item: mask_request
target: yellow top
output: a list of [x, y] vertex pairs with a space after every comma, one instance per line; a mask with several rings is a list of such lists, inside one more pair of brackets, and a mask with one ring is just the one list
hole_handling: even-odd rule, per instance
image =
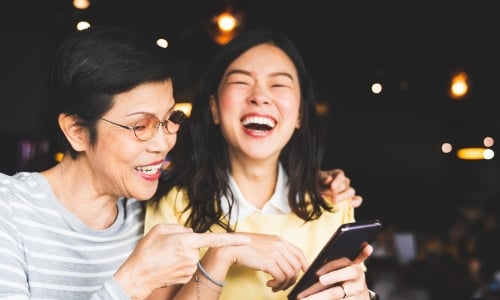
[[[324, 212], [319, 219], [305, 223], [293, 213], [279, 215], [273, 214], [262, 214], [254, 213], [242, 220], [238, 220], [237, 231], [259, 233], [263, 234], [278, 235], [302, 249], [310, 264], [338, 227], [342, 224], [354, 221], [354, 210], [347, 200], [337, 205], [334, 213]], [[291, 287], [287, 290], [274, 293], [266, 284], [270, 277], [268, 273], [242, 268], [234, 265], [230, 268], [225, 280], [226, 284], [222, 290], [220, 299], [224, 300], [265, 299], [285, 299]], [[188, 202], [187, 193], [183, 190], [175, 188], [162, 198], [157, 210], [149, 203], [146, 213], [145, 226], [147, 233], [152, 226], [158, 223], [176, 223], [184, 225], [187, 217], [188, 213], [182, 213]], [[214, 226], [210, 229], [214, 232], [223, 232], [219, 226]], [[206, 249], [202, 249], [201, 256], [205, 253]]]

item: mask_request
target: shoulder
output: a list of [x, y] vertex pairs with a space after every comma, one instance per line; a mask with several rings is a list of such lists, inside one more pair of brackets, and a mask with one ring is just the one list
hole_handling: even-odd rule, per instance
[[145, 222], [147, 232], [153, 226], [158, 223], [172, 222], [182, 224], [185, 222], [189, 213], [186, 209], [189, 205], [189, 201], [187, 192], [185, 188], [174, 187], [157, 201], [147, 201], [146, 217]]
[[22, 239], [22, 231], [30, 227], [21, 225], [31, 222], [36, 219], [36, 214], [41, 210], [48, 214], [44, 204], [35, 208], [33, 199], [42, 200], [48, 198], [47, 193], [40, 185], [44, 181], [40, 182], [39, 173], [33, 173], [24, 172], [13, 175], [0, 174], [0, 231], [9, 234], [16, 239]]
[[22, 172], [14, 175], [7, 175], [0, 172], [0, 202], [3, 206], [10, 202], [15, 200], [19, 202], [19, 204], [23, 203], [23, 200], [29, 199], [35, 197], [39, 194], [44, 192], [44, 188], [40, 184], [39, 179], [35, 173]]
[[9, 217], [13, 216], [11, 203], [13, 203], [14, 196], [17, 191], [16, 191], [19, 187], [19, 180], [14, 176], [7, 175], [0, 172], [0, 216]]
[[355, 219], [354, 208], [350, 205], [349, 201], [342, 201], [342, 202], [334, 204], [330, 204], [332, 205], [332, 210], [330, 211], [323, 210], [322, 217], [321, 215], [320, 219], [329, 220], [333, 219], [341, 223], [347, 223], [355, 221]]
[[351, 206], [350, 201], [343, 201], [335, 205], [335, 206], [338, 210], [338, 214], [339, 212], [342, 216], [344, 224], [345, 223], [354, 221], [354, 213], [355, 211], [353, 207]]
[[0, 173], [0, 192], [12, 191], [15, 189], [19, 189], [21, 184], [22, 185], [26, 185], [31, 181], [33, 180], [33, 173], [23, 172], [19, 173], [14, 174], [16, 175], [9, 175], [2, 173]]
[[17, 192], [15, 191], [32, 193], [34, 191], [45, 191], [50, 190], [50, 186], [44, 177], [40, 173], [36, 172], [20, 172], [13, 175], [9, 175], [0, 173], [0, 192], [4, 193], [11, 192]]
[[[332, 203], [327, 201], [327, 205], [329, 206], [330, 210], [322, 209], [322, 217], [320, 218], [325, 218], [324, 215], [330, 216], [326, 218], [335, 217], [333, 218], [338, 218], [344, 223], [350, 222], [354, 221], [354, 208], [351, 206], [350, 201], [344, 201], [337, 203]], [[312, 200], [309, 194], [305, 194], [305, 199], [309, 206], [309, 209], [311, 209], [311, 202]]]
[[167, 209], [176, 209], [174, 210], [180, 209], [184, 210], [188, 206], [189, 202], [188, 194], [186, 188], [174, 187], [168, 192], [159, 199], [156, 203], [148, 202], [148, 210], [154, 210], [152, 211]]

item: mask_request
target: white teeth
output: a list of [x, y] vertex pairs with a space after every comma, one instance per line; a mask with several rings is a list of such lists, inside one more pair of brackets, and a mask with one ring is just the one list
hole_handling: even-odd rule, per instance
[[142, 167], [136, 167], [135, 169], [140, 172], [149, 175], [156, 174], [161, 168], [162, 164], [157, 164], [159, 165], [154, 165]]
[[252, 117], [248, 117], [242, 120], [242, 125], [255, 124], [264, 125], [268, 126], [272, 128], [276, 125], [274, 121], [272, 119], [264, 117], [256, 116], [250, 116]]

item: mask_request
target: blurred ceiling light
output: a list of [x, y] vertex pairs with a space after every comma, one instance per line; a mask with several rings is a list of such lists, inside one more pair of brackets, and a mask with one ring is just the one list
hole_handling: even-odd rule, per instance
[[157, 46], [161, 47], [162, 48], [167, 48], [168, 46], [168, 42], [167, 40], [163, 38], [158, 38], [156, 42]]
[[327, 116], [329, 112], [329, 106], [327, 102], [320, 102], [318, 101], [315, 106], [316, 106], [316, 110], [318, 114], [318, 115], [323, 116]]
[[230, 12], [225, 11], [217, 16], [216, 22], [218, 27], [220, 31], [226, 32], [234, 30], [237, 25], [238, 25], [238, 21], [234, 15]]
[[64, 153], [62, 152], [56, 152], [54, 155], [54, 161], [59, 162], [61, 162], [64, 156]]
[[473, 147], [469, 148], [462, 148], [458, 150], [456, 154], [459, 159], [466, 160], [489, 160], [493, 158], [494, 156], [494, 152], [492, 149], [477, 147]]
[[453, 147], [451, 143], [446, 142], [441, 145], [441, 151], [444, 153], [450, 153], [453, 149]]
[[467, 73], [463, 72], [458, 72], [452, 76], [449, 92], [450, 98], [458, 100], [464, 98], [467, 94], [469, 90], [469, 85]]
[[90, 0], [73, 0], [73, 6], [77, 9], [83, 10], [87, 9], [90, 5]]
[[228, 5], [225, 10], [225, 11], [212, 17], [212, 18], [208, 26], [208, 31], [212, 38], [217, 44], [222, 45], [226, 44], [242, 31], [244, 24], [244, 18], [243, 13], [234, 10], [232, 6]]
[[383, 88], [382, 83], [378, 82], [373, 82], [371, 86], [371, 90], [373, 94], [379, 94], [381, 93]]
[[494, 141], [493, 137], [488, 136], [483, 139], [483, 145], [486, 147], [492, 147], [494, 145]]
[[79, 32], [80, 31], [90, 28], [90, 26], [91, 26], [89, 22], [85, 21], [81, 21], [77, 23], [76, 28]]

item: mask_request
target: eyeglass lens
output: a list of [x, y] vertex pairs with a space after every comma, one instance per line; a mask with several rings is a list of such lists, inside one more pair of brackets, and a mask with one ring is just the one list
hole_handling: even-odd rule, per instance
[[168, 133], [172, 134], [178, 132], [180, 126], [186, 117], [183, 111], [177, 110], [170, 115], [169, 119], [161, 122], [157, 117], [151, 116], [144, 118], [140, 120], [133, 126], [134, 132], [137, 138], [141, 140], [148, 140], [153, 137], [157, 130], [160, 126]]

